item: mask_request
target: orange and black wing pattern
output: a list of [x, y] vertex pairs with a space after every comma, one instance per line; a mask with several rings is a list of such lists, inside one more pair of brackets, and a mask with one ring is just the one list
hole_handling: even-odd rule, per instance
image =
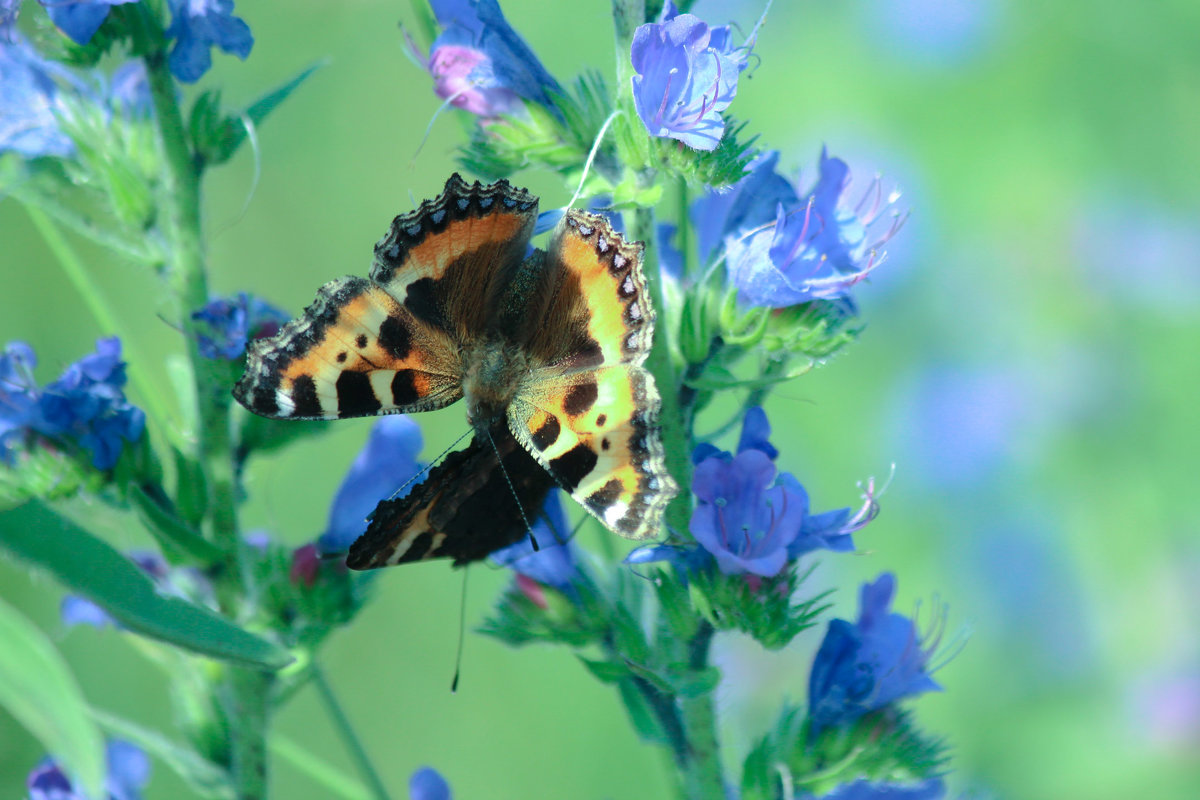
[[663, 511], [678, 489], [667, 470], [657, 421], [661, 402], [651, 374], [642, 366], [653, 343], [654, 313], [641, 269], [642, 245], [627, 243], [602, 216], [569, 210], [555, 232], [546, 253], [547, 269], [552, 272], [554, 289], [543, 333], [529, 342], [529, 351], [540, 365], [525, 381], [509, 408], [509, 423], [514, 435], [579, 503], [611, 530], [630, 539], [647, 539], [659, 535]]
[[234, 390], [235, 397], [251, 411], [264, 416], [289, 419], [327, 419], [430, 410], [445, 406], [462, 397], [462, 343], [482, 335], [489, 281], [500, 279], [522, 260], [537, 217], [537, 198], [504, 182], [470, 185], [454, 174], [439, 196], [393, 221], [386, 235], [377, 243], [371, 278], [347, 277], [325, 284], [302, 316], [286, 324], [277, 336], [254, 343], [249, 350], [246, 372]]

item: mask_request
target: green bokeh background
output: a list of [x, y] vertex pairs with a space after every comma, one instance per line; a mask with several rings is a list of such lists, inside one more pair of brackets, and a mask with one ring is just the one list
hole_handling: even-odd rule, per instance
[[[888, 569], [899, 574], [901, 611], [949, 606], [948, 640], [968, 641], [936, 677], [946, 689], [913, 705], [927, 730], [945, 734], [953, 749], [953, 790], [1013, 798], [1193, 797], [1200, 789], [1200, 525], [1190, 504], [1197, 467], [1200, 310], [1200, 7], [1190, 0], [1150, 3], [859, 1], [832, 4], [776, 0], [731, 111], [782, 153], [781, 165], [809, 176], [822, 144], [850, 160], [864, 188], [876, 168], [903, 191], [914, 218], [891, 246], [891, 259], [858, 293], [868, 325], [859, 343], [820, 369], [782, 387], [768, 403], [784, 465], [806, 483], [818, 511], [856, 502], [855, 481], [896, 469], [879, 519], [858, 537], [860, 554], [824, 557], [813, 586], [837, 586], [836, 613], [853, 615], [857, 583]], [[221, 55], [203, 86], [222, 86], [227, 102], [240, 105], [322, 56], [331, 62], [261, 128], [257, 155], [248, 149], [208, 178], [205, 210], [215, 291], [249, 290], [297, 312], [327, 278], [367, 271], [372, 245], [394, 215], [441, 188], [463, 133], [450, 114], [438, 118], [416, 156], [439, 101], [405, 54], [397, 21], [410, 19], [406, 2], [238, 1], [257, 41], [246, 64]], [[614, 693], [591, 680], [568, 652], [545, 648], [512, 649], [469, 635], [461, 690], [450, 695], [461, 580], [442, 563], [384, 574], [375, 602], [325, 649], [326, 667], [395, 797], [422, 763], [437, 766], [461, 798], [659, 798], [669, 787], [663, 759], [633, 738]], [[19, 205], [0, 201], [0, 342], [19, 337], [36, 345], [46, 381], [103, 335]], [[57, 639], [92, 702], [157, 726], [169, 720], [164, 678], [116, 633], [61, 629], [55, 584], [0, 560], [0, 591]], [[331, 496], [371, 423], [350, 421], [253, 466], [245, 521], [298, 546], [321, 531]], [[734, 637], [721, 639], [723, 735], [737, 758], [769, 723], [781, 697], [803, 698], [818, 628], [781, 653], [764, 655]], [[122, 322], [127, 351], [171, 404], [165, 359], [181, 346], [151, 278], [82, 241], [73, 240]], [[508, 18], [561, 80], [586, 67], [612, 70], [609, 8], [602, 0], [554, 4], [506, 0]], [[277, 731], [352, 774], [351, 765], [314, 695], [307, 690], [277, 716]], [[0, 710], [0, 797], [22, 797], [24, 774], [41, 756], [39, 745]], [[465, 618], [479, 622], [508, 577], [480, 567], [472, 572]], [[465, 429], [461, 408], [425, 415], [428, 457]], [[325, 796], [284, 759], [274, 758], [275, 797]], [[759, 13], [756, 4], [710, 2], [697, 8], [712, 23], [734, 18], [748, 31]], [[518, 176], [551, 207], [567, 202], [566, 189], [544, 174]], [[159, 766], [149, 797], [186, 797], [179, 780]], [[140, 531], [111, 528], [108, 538], [123, 549], [150, 545]], [[949, 45], [929, 37], [950, 27]]]

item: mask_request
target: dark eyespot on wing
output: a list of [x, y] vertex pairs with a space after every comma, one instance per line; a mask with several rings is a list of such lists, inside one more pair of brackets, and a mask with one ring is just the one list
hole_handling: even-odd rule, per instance
[[549, 462], [552, 471], [564, 488], [570, 491], [574, 491], [580, 481], [592, 471], [598, 460], [596, 453], [585, 443], [581, 442], [570, 450]]
[[409, 330], [400, 320], [393, 316], [388, 316], [381, 325], [379, 332], [380, 345], [393, 357], [399, 360], [407, 359], [412, 348], [412, 336]]
[[571, 417], [577, 417], [587, 412], [594, 404], [598, 396], [598, 388], [595, 381], [586, 381], [575, 385], [569, 390], [564, 400], [564, 409]]

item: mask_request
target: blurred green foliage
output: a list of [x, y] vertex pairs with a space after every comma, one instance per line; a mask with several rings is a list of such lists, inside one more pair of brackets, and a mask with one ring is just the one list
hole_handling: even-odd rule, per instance
[[[935, 593], [950, 606], [950, 630], [971, 631], [965, 649], [936, 676], [947, 691], [922, 700], [917, 719], [953, 744], [952, 789], [1026, 798], [1188, 797], [1200, 783], [1200, 629], [1200, 533], [1189, 498], [1196, 465], [1200, 279], [1196, 253], [1200, 163], [1200, 6], [1187, 0], [1149, 4], [992, 2], [967, 44], [947, 54], [914, 32], [944, 23], [967, 3], [862, 0], [833, 4], [776, 1], [731, 111], [783, 155], [781, 165], [811, 171], [822, 144], [851, 162], [865, 185], [876, 168], [906, 192], [914, 218], [890, 246], [891, 258], [859, 292], [866, 328], [860, 340], [834, 361], [779, 388], [769, 404], [784, 467], [798, 475], [820, 509], [855, 502], [854, 480], [897, 470], [879, 520], [858, 536], [861, 556], [826, 555], [813, 580], [847, 588], [888, 568], [899, 574], [901, 612]], [[371, 247], [393, 216], [440, 189], [465, 134], [448, 113], [429, 123], [439, 104], [424, 73], [408, 61], [397, 23], [409, 5], [375, 0], [351, 3], [237, 1], [257, 40], [246, 64], [221, 56], [203, 86], [219, 86], [230, 106], [244, 105], [319, 57], [331, 59], [208, 184], [206, 215], [214, 287], [222, 293], [245, 289], [298, 312], [328, 278], [367, 272]], [[443, 563], [383, 574], [377, 600], [326, 648], [326, 669], [396, 797], [416, 766], [434, 764], [463, 798], [660, 797], [669, 773], [637, 743], [609, 687], [598, 684], [566, 651], [506, 648], [488, 638], [469, 636], [459, 693], [449, 694], [463, 578]], [[122, 331], [99, 329], [18, 204], [0, 201], [0, 342], [22, 337], [38, 348], [43, 381], [90, 348], [97, 335], [120, 333], [142, 378], [130, 396], [149, 411], [175, 408], [166, 360], [181, 345], [151, 276], [72, 239], [117, 312]], [[170, 718], [163, 677], [112, 630], [60, 632], [57, 585], [0, 561], [0, 593], [58, 639], [90, 701], [153, 727]], [[329, 500], [371, 423], [349, 420], [252, 466], [246, 523], [297, 545], [321, 532]], [[780, 695], [802, 700], [820, 625], [783, 652], [760, 655], [732, 635], [718, 641], [719, 662], [733, 677], [723, 734], [744, 752], [763, 731]], [[553, 73], [564, 80], [586, 68], [611, 69], [609, 4], [505, 0], [504, 11]], [[277, 732], [351, 773], [351, 765], [313, 695], [305, 692], [277, 718]], [[0, 710], [0, 797], [21, 797], [25, 772], [42, 756], [34, 740]], [[481, 621], [508, 576], [481, 566], [472, 571], [465, 619]], [[986, 397], [974, 391], [940, 412], [930, 375], [992, 375]], [[324, 791], [285, 757], [274, 759], [278, 797], [322, 797]], [[466, 429], [460, 408], [423, 417], [431, 456]], [[760, 14], [756, 3], [698, 3], [693, 10], [716, 24], [733, 14], [746, 31]], [[553, 175], [521, 177], [552, 208], [570, 197]], [[151, 545], [144, 534], [111, 524], [108, 539], [120, 549]], [[150, 797], [181, 797], [178, 780], [159, 768]], [[953, 455], [981, 424], [993, 443]], [[855, 614], [854, 592], [834, 594], [835, 614]], [[941, 455], [969, 466], [933, 477]]]

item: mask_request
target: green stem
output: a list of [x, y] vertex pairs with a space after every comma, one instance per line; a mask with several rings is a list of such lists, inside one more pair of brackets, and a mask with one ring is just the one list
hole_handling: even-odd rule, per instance
[[613, 15], [616, 38], [617, 60], [616, 71], [618, 96], [621, 97], [631, 91], [631, 80], [633, 73], [631, 58], [631, 46], [634, 33], [637, 27], [645, 22], [645, 0], [612, 0]]
[[[144, 60], [164, 161], [162, 219], [169, 252], [167, 276], [178, 320], [183, 330], [192, 373], [198, 422], [197, 455], [208, 491], [205, 532], [225, 552], [224, 563], [215, 571], [216, 595], [222, 613], [235, 619], [242, 615], [245, 599], [252, 591], [247, 547], [241, 540], [237, 518], [234, 453], [230, 421], [231, 400], [225, 363], [204, 359], [199, 352], [197, 330], [190, 314], [208, 303], [209, 295], [202, 237], [199, 163], [192, 153], [167, 60], [166, 42], [162, 23], [146, 3], [121, 6], [133, 36], [133, 50]], [[273, 676], [252, 669], [228, 667], [221, 694], [230, 723], [230, 763], [235, 793], [239, 800], [261, 800], [267, 796], [267, 762], [268, 696]]]
[[668, 528], [674, 531], [686, 531], [690, 517], [689, 488], [691, 479], [690, 447], [685, 434], [683, 413], [679, 403], [680, 384], [672, 358], [671, 328], [665, 324], [665, 305], [655, 239], [653, 210], [639, 207], [632, 212], [629, 228], [632, 239], [644, 242], [644, 269], [653, 304], [660, 324], [656, 326], [653, 348], [646, 362], [647, 367], [653, 375], [661, 397], [660, 428], [666, 455], [666, 466], [680, 489], [665, 513]]
[[[681, 698], [679, 704], [684, 729], [687, 733], [689, 744], [688, 760], [684, 772], [684, 784], [686, 796], [691, 800], [707, 799], [722, 800], [726, 797], [724, 779], [716, 730], [716, 715], [713, 692], [707, 692], [698, 696]], [[710, 647], [715, 630], [706, 620], [689, 643], [689, 667], [696, 672], [707, 667]]]
[[372, 796], [378, 800], [389, 800], [389, 795], [381, 778], [374, 768], [348, 717], [339, 702], [321, 668], [314, 662], [310, 669], [312, 679], [319, 693], [328, 713], [332, 719], [360, 773], [361, 777], [366, 781]]

